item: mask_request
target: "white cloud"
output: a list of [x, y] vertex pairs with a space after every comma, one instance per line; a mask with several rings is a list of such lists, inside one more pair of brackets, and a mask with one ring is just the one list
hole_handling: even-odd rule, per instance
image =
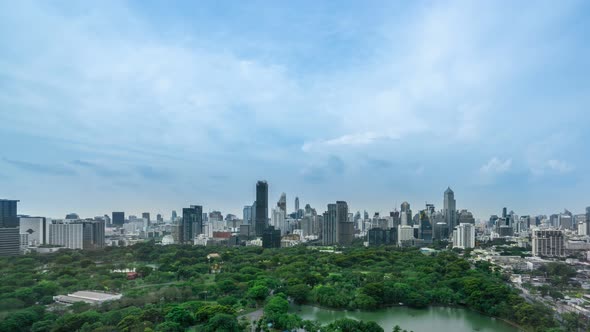
[[499, 174], [504, 173], [510, 170], [512, 165], [512, 159], [502, 160], [496, 157], [494, 157], [485, 164], [480, 168], [480, 173], [488, 175], [493, 174]]
[[333, 147], [350, 147], [361, 146], [371, 144], [377, 141], [390, 140], [398, 139], [398, 136], [394, 134], [380, 134], [371, 132], [345, 135], [331, 139], [319, 140], [304, 143], [301, 149], [305, 152], [319, 151]]
[[574, 166], [569, 164], [568, 162], [561, 160], [552, 159], [547, 161], [547, 167], [552, 170], [561, 173], [566, 173], [574, 170]]

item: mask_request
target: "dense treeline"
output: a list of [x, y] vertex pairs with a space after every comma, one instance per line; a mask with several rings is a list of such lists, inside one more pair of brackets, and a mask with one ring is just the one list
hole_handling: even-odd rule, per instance
[[[246, 322], [237, 318], [241, 314], [264, 307], [264, 315], [257, 325], [264, 329], [271, 322], [275, 328], [286, 329], [302, 326], [309, 330], [320, 327], [315, 322], [302, 322], [300, 318], [287, 312], [289, 300], [334, 308], [369, 309], [400, 304], [420, 308], [431, 305], [464, 306], [488, 315], [510, 320], [532, 331], [543, 331], [557, 326], [550, 310], [538, 304], [527, 303], [496, 274], [484, 263], [473, 266], [452, 252], [442, 252], [432, 256], [423, 255], [415, 249], [379, 248], [348, 248], [342, 254], [326, 253], [301, 247], [266, 250], [254, 247], [216, 248], [185, 246], [159, 246], [152, 243], [143, 243], [131, 247], [113, 248], [93, 252], [65, 251], [46, 256], [32, 255], [0, 259], [0, 315], [6, 318], [0, 322], [0, 331], [145, 331], [181, 331], [194, 325], [197, 331], [241, 331], [248, 328]], [[78, 304], [66, 309], [52, 304], [52, 296], [78, 290], [94, 290], [122, 292], [124, 299], [98, 307]], [[112, 270], [133, 267], [143, 276], [135, 280], [127, 280], [126, 275]], [[209, 260], [207, 254], [218, 252], [221, 258]], [[209, 274], [213, 265], [221, 268], [221, 273]], [[323, 331], [330, 331], [330, 326], [324, 326]]]

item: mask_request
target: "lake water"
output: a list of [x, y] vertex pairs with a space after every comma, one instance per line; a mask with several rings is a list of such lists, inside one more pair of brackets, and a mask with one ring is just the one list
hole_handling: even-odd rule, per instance
[[327, 309], [304, 305], [291, 307], [291, 312], [299, 315], [302, 319], [311, 320], [316, 320], [324, 324], [328, 323], [341, 318], [349, 318], [366, 321], [374, 321], [384, 328], [385, 332], [390, 332], [396, 324], [409, 331], [420, 332], [444, 331], [457, 332], [518, 332], [519, 329], [503, 321], [479, 314], [475, 312], [458, 308], [432, 307], [425, 309], [413, 309], [405, 307], [394, 307], [370, 311], [344, 311]]

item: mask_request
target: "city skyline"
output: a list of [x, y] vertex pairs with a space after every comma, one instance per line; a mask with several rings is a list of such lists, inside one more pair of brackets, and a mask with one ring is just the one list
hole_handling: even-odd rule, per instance
[[505, 206], [521, 215], [557, 213], [565, 208], [578, 212], [588, 205], [590, 157], [585, 153], [590, 134], [583, 124], [590, 122], [588, 110], [590, 51], [587, 41], [589, 2], [579, 1], [520, 3], [487, 2], [337, 3], [180, 3], [174, 6], [136, 1], [88, 3], [18, 1], [0, 3], [0, 73], [0, 197], [20, 200], [20, 211], [27, 214], [60, 217], [72, 211], [88, 217], [122, 211], [139, 215], [145, 211], [165, 214], [194, 204], [236, 215], [256, 197], [252, 184], [260, 178], [269, 181], [268, 201], [273, 202], [285, 191], [291, 209], [293, 196], [322, 209], [331, 201], [346, 200], [351, 211], [388, 212], [408, 200], [417, 212], [427, 201], [442, 209], [441, 190], [450, 186], [457, 194], [457, 209], [467, 209], [484, 220]]

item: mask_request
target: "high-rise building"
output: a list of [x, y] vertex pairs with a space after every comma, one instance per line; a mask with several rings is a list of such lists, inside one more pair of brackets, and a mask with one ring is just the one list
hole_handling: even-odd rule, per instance
[[246, 225], [251, 225], [252, 223], [252, 206], [244, 206], [243, 211], [243, 224]]
[[112, 212], [112, 224], [117, 226], [121, 226], [124, 224], [125, 220], [125, 212]]
[[48, 242], [46, 230], [47, 230], [47, 221], [45, 217], [38, 217], [22, 216], [19, 218], [20, 228], [20, 234], [27, 234], [27, 241], [29, 246], [37, 246], [47, 244]]
[[185, 244], [193, 244], [195, 236], [203, 233], [203, 217], [202, 206], [191, 205], [189, 208], [183, 208], [183, 213], [179, 236], [180, 243]]
[[161, 214], [157, 214], [156, 219], [158, 223], [162, 223], [164, 221], [163, 218]]
[[472, 213], [465, 209], [462, 209], [458, 214], [457, 222], [460, 224], [463, 223], [469, 223], [475, 225], [475, 220]]
[[564, 235], [561, 230], [541, 230], [537, 229], [533, 230], [532, 239], [532, 251], [534, 256], [551, 257], [565, 257], [565, 244]]
[[49, 244], [62, 246], [69, 249], [83, 249], [84, 237], [84, 225], [81, 223], [73, 223], [67, 222], [63, 220], [52, 220], [51, 224], [49, 224], [48, 230], [49, 240]]
[[257, 236], [261, 237], [264, 231], [268, 226], [268, 185], [266, 181], [258, 181], [256, 185], [256, 196], [255, 219], [255, 232]]
[[420, 222], [419, 226], [420, 226], [419, 238], [424, 240], [424, 242], [429, 243], [431, 243], [433, 239], [433, 229], [428, 210], [424, 210], [419, 213]]
[[397, 240], [397, 235], [398, 227], [394, 228], [387, 229], [377, 228], [373, 228], [367, 231], [367, 241], [369, 246], [377, 246], [384, 245], [397, 244], [398, 238]]
[[83, 249], [88, 250], [102, 249], [105, 245], [105, 222], [101, 220], [99, 221], [88, 221], [74, 222], [77, 223], [81, 223], [83, 226], [83, 241], [82, 245]]
[[453, 247], [462, 249], [475, 248], [475, 225], [468, 223], [463, 223], [458, 225], [455, 229], [453, 233]]
[[454, 230], [457, 224], [456, 207], [456, 202], [454, 197], [454, 193], [449, 186], [444, 193], [444, 211], [445, 221], [449, 228], [449, 235]]
[[398, 245], [400, 246], [404, 246], [408, 243], [412, 242], [415, 238], [414, 233], [414, 229], [412, 226], [408, 225], [402, 225], [398, 226]]
[[8, 227], [12, 228], [15, 227], [19, 227], [17, 213], [17, 206], [18, 200], [14, 200], [0, 199], [0, 227]]
[[286, 201], [286, 194], [284, 193], [282, 193], [280, 197], [278, 202], [277, 203], [277, 207], [284, 212], [285, 216], [287, 212]]
[[20, 247], [19, 220], [17, 216], [17, 206], [18, 200], [12, 200], [0, 199], [0, 256], [9, 256], [18, 255], [20, 252]]
[[12, 256], [19, 255], [20, 251], [20, 241], [19, 228], [13, 227], [0, 227], [0, 256]]
[[176, 222], [177, 218], [177, 214], [176, 210], [173, 210], [171, 214], [171, 222], [174, 222], [172, 223]]
[[265, 229], [262, 236], [262, 247], [265, 248], [280, 248], [281, 242], [281, 231], [277, 229], [276, 229], [272, 226], [270, 226], [266, 228]]
[[337, 243], [337, 234], [338, 229], [337, 224], [338, 224], [337, 213], [337, 204], [328, 204], [328, 210], [324, 213], [323, 217], [322, 234], [322, 243], [325, 245], [332, 245]]
[[[336, 201], [337, 216], [336, 233], [337, 234], [336, 243], [343, 245], [348, 245], [352, 242], [354, 229], [354, 225], [348, 222], [348, 204], [344, 201]], [[350, 230], [352, 226], [352, 231]]]
[[400, 207], [400, 224], [404, 226], [411, 225], [413, 224], [412, 219], [412, 213], [409, 202], [403, 202]]
[[142, 214], [142, 218], [147, 220], [148, 225], [150, 225], [151, 221], [150, 217], [150, 213], [148, 212], [143, 212]]
[[300, 208], [300, 206], [299, 197], [295, 197], [295, 212], [298, 212]]

